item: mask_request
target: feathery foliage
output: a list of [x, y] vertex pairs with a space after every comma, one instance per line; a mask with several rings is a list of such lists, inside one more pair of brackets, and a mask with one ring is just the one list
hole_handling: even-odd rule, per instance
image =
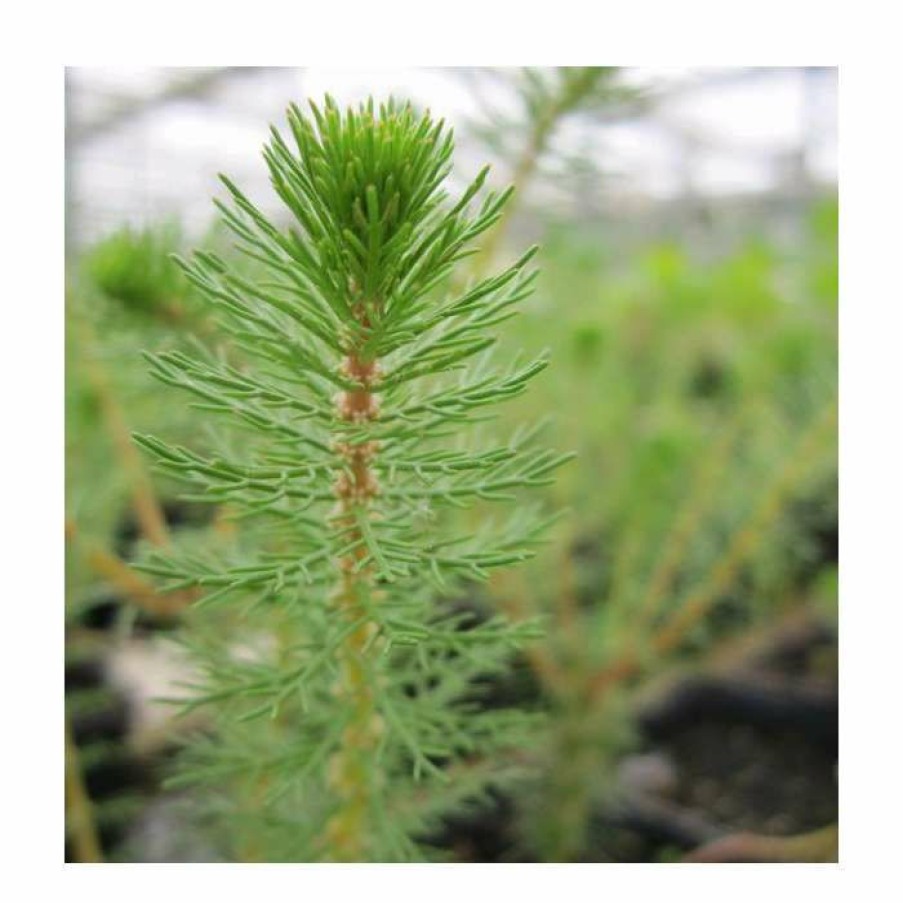
[[[395, 101], [343, 111], [328, 97], [323, 108], [288, 109], [289, 141], [274, 129], [264, 154], [273, 187], [292, 217], [288, 228], [273, 223], [225, 176], [229, 200], [217, 205], [240, 250], [258, 266], [259, 279], [237, 273], [213, 253], [199, 251], [181, 265], [231, 339], [225, 352], [163, 352], [147, 356], [158, 379], [195, 395], [195, 408], [218, 415], [226, 428], [206, 450], [191, 450], [147, 435], [135, 437], [164, 472], [198, 486], [200, 499], [227, 505], [242, 525], [229, 549], [156, 550], [141, 567], [162, 580], [164, 589], [200, 588], [202, 595], [185, 636], [200, 673], [184, 704], [209, 708], [215, 729], [190, 743], [179, 782], [203, 784], [231, 858], [274, 860], [408, 860], [427, 855], [414, 839], [429, 831], [443, 812], [519, 772], [499, 751], [517, 747], [533, 721], [527, 712], [481, 710], [474, 698], [474, 680], [505, 669], [513, 648], [536, 635], [537, 625], [495, 617], [482, 623], [436, 603], [435, 598], [533, 555], [547, 521], [520, 500], [520, 490], [547, 484], [568, 455], [533, 447], [534, 430], [522, 430], [500, 444], [482, 448], [468, 425], [491, 418], [491, 406], [521, 394], [547, 361], [491, 363], [496, 328], [510, 318], [533, 284], [532, 249], [502, 272], [462, 288], [452, 272], [498, 220], [511, 191], [483, 193], [488, 168], [453, 202], [441, 187], [452, 166], [453, 138], [444, 124]], [[484, 501], [516, 501], [513, 514], [475, 529], [455, 528], [443, 509], [468, 508]]]
[[105, 297], [117, 302], [130, 311], [147, 315], [169, 313], [174, 301], [186, 293], [183, 275], [171, 265], [169, 254], [177, 250], [180, 243], [180, 233], [177, 225], [167, 224], [157, 229], [135, 230], [127, 226], [121, 228], [89, 249], [84, 257], [83, 267], [88, 277]]

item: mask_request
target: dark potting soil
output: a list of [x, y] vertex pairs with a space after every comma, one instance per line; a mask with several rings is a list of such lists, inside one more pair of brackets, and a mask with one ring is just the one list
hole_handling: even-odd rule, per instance
[[[103, 657], [103, 635], [109, 636], [125, 610], [125, 604], [115, 596], [99, 598], [96, 605], [83, 605], [75, 624], [78, 631], [86, 632], [94, 638], [90, 651], [79, 650], [79, 644], [67, 637], [67, 659], [64, 672], [65, 707], [77, 753], [82, 782], [91, 804], [104, 860], [115, 858], [115, 852], [126, 836], [130, 825], [157, 791], [159, 783], [155, 761], [137, 757], [129, 751], [128, 742], [132, 721], [128, 700], [108, 679]], [[73, 848], [67, 836], [65, 847], [65, 862], [76, 861]], [[141, 631], [157, 629], [153, 622], [142, 622]]]
[[[201, 527], [210, 523], [216, 509], [213, 505], [168, 499], [161, 502], [162, 513], [167, 526], [173, 532], [184, 528]], [[131, 560], [134, 556], [135, 547], [141, 535], [140, 526], [132, 511], [128, 509], [121, 517], [115, 529], [114, 542], [115, 554], [125, 560]]]
[[714, 820], [735, 830], [782, 836], [801, 833], [822, 827], [837, 820], [836, 750], [791, 726], [770, 728], [726, 721], [706, 721], [682, 725], [660, 748], [673, 759], [680, 778], [673, 797], [677, 804], [706, 814]]
[[[127, 699], [109, 683], [101, 660], [96, 652], [76, 655], [73, 642], [69, 641], [65, 669], [65, 701], [67, 717], [76, 749], [81, 780], [90, 800], [104, 859], [115, 858], [115, 852], [126, 836], [130, 825], [159, 787], [158, 762], [133, 755], [127, 744], [131, 723]], [[65, 862], [76, 861], [73, 847], [67, 838], [65, 846]]]
[[[751, 661], [746, 669], [735, 674], [693, 677], [676, 684], [663, 700], [637, 713], [637, 727], [642, 738], [640, 757], [655, 760], [674, 776], [666, 789], [638, 795], [625, 786], [617, 801], [593, 814], [582, 861], [652, 862], [678, 859], [697, 846], [740, 830], [774, 836], [789, 836], [822, 828], [838, 820], [836, 768], [837, 752], [836, 637], [825, 625], [810, 624], [789, 632]], [[536, 857], [517, 839], [525, 835], [517, 821], [525, 816], [519, 800], [496, 794], [490, 803], [466, 815], [446, 819], [440, 832], [431, 841], [462, 862], [530, 861]]]
[[517, 809], [515, 801], [510, 795], [496, 791], [490, 791], [486, 802], [465, 812], [446, 816], [442, 819], [441, 826], [434, 832], [418, 839], [421, 843], [439, 850], [452, 861], [464, 863], [494, 863], [522, 861], [523, 852], [517, 838]]

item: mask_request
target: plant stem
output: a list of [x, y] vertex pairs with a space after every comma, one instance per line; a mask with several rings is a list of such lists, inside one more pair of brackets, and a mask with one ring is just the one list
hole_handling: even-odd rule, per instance
[[802, 834], [780, 837], [760, 835], [749, 832], [740, 832], [724, 836], [693, 851], [684, 858], [684, 862], [785, 863], [837, 863], [838, 851], [838, 824], [833, 824]]
[[134, 512], [142, 533], [147, 540], [157, 546], [169, 545], [169, 537], [167, 525], [151, 481], [132, 439], [121, 407], [105, 371], [93, 354], [93, 349], [97, 346], [96, 338], [86, 316], [77, 314], [71, 318], [84, 350], [83, 365], [87, 377], [98, 399], [108, 434], [115, 448], [129, 482]]
[[83, 782], [77, 749], [67, 719], [65, 727], [65, 787], [68, 830], [73, 844], [76, 860], [80, 862], [103, 862], [103, 856], [93, 816], [93, 808]]
[[477, 280], [485, 274], [492, 262], [505, 234], [518, 198], [533, 176], [554, 125], [554, 115], [539, 120], [532, 131], [530, 140], [517, 160], [511, 182], [515, 190], [514, 200], [508, 204], [503, 215], [492, 231], [488, 234], [481, 250], [474, 260], [472, 271], [473, 278]]
[[[366, 858], [366, 843], [369, 815], [376, 788], [372, 761], [382, 730], [367, 660], [367, 647], [374, 635], [375, 625], [367, 620], [347, 636], [338, 650], [340, 673], [340, 693], [350, 707], [349, 718], [329, 767], [329, 782], [340, 803], [326, 827], [327, 848], [334, 860], [356, 862]], [[340, 616], [352, 623], [366, 618], [366, 606], [372, 595], [373, 577], [371, 568], [361, 566], [367, 554], [361, 529], [356, 526], [359, 516], [369, 517], [369, 504], [378, 489], [370, 464], [378, 448], [373, 441], [357, 444], [346, 443], [339, 448], [348, 465], [336, 484], [340, 525], [350, 529], [355, 548], [339, 562], [342, 574], [335, 604]], [[378, 365], [354, 352], [345, 359], [344, 368], [347, 375], [360, 383], [361, 388], [341, 394], [338, 401], [339, 416], [350, 423], [374, 420], [378, 412], [377, 396], [369, 389], [378, 374]]]
[[72, 520], [66, 520], [66, 540], [81, 546], [81, 552], [87, 565], [93, 572], [109, 581], [114, 588], [128, 598], [131, 603], [155, 617], [170, 619], [177, 617], [197, 597], [197, 593], [192, 591], [179, 591], [168, 593], [161, 593], [149, 582], [140, 577], [126, 562], [97, 544], [88, 542], [78, 535], [77, 528]]
[[729, 461], [729, 455], [747, 418], [741, 414], [709, 447], [708, 452], [700, 456], [691, 490], [686, 502], [679, 509], [662, 544], [662, 552], [649, 580], [636, 614], [637, 622], [645, 626], [656, 616], [662, 605], [691, 543], [699, 529], [717, 487], [717, 482]]
[[515, 190], [514, 201], [507, 206], [502, 217], [488, 236], [480, 253], [476, 256], [473, 267], [473, 276], [477, 279], [483, 276], [491, 263], [506, 232], [519, 198], [533, 177], [539, 163], [546, 151], [551, 138], [563, 118], [575, 109], [586, 96], [590, 94], [600, 77], [600, 70], [589, 67], [581, 70], [565, 80], [558, 93], [548, 101], [544, 108], [536, 114], [532, 122], [527, 143], [516, 161], [511, 183]]
[[547, 770], [541, 799], [544, 810], [539, 818], [536, 833], [544, 862], [569, 862], [578, 861], [585, 842], [586, 827], [592, 810], [592, 796], [588, 791], [594, 771], [599, 769], [599, 738], [594, 733], [595, 721], [587, 718], [585, 702], [579, 696], [572, 694], [566, 697], [559, 695], [556, 701], [558, 726], [552, 739], [551, 760], [556, 766]]
[[805, 434], [796, 451], [764, 497], [745, 527], [735, 534], [725, 554], [718, 562], [706, 581], [699, 586], [685, 601], [672, 619], [655, 639], [654, 646], [656, 652], [663, 653], [672, 650], [696, 623], [707, 614], [714, 602], [730, 587], [739, 568], [750, 556], [772, 523], [777, 519], [789, 494], [805, 471], [824, 436], [835, 424], [836, 406], [832, 403], [825, 412]]
[[[688, 634], [692, 628], [702, 620], [731, 585], [739, 569], [749, 558], [781, 511], [786, 500], [828, 432], [835, 425], [837, 412], [836, 403], [832, 402], [802, 437], [797, 448], [771, 485], [743, 528], [734, 534], [724, 554], [716, 563], [708, 575], [684, 600], [651, 641], [651, 648], [656, 655], [664, 655], [673, 651]], [[642, 657], [633, 652], [625, 655], [595, 675], [589, 684], [590, 693], [598, 699], [613, 685], [639, 674], [643, 667]]]

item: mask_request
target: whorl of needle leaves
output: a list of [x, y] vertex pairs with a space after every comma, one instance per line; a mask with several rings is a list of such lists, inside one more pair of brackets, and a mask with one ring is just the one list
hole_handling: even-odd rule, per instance
[[[157, 378], [197, 395], [199, 409], [219, 413], [233, 430], [201, 452], [137, 436], [163, 470], [196, 484], [205, 500], [225, 503], [246, 521], [230, 554], [170, 551], [155, 554], [143, 566], [170, 587], [201, 587], [200, 607], [243, 599], [241, 634], [279, 632], [280, 653], [237, 656], [230, 652], [236, 636], [187, 636], [204, 672], [187, 706], [209, 704], [218, 711], [219, 735], [195, 743], [185, 780], [235, 781], [235, 797], [246, 796], [244, 824], [261, 858], [330, 858], [319, 828], [349, 803], [327, 778], [331, 761], [360, 734], [347, 728], [360, 715], [363, 684], [380, 729], [367, 735], [367, 795], [356, 823], [370, 835], [360, 849], [367, 858], [406, 859], [422, 855], [409, 838], [428, 829], [438, 813], [516, 769], [495, 753], [521, 741], [526, 716], [508, 711], [484, 711], [473, 705], [472, 679], [506, 669], [511, 650], [537, 630], [496, 617], [477, 625], [433, 601], [436, 591], [451, 593], [467, 579], [485, 579], [491, 569], [532, 556], [546, 522], [521, 503], [510, 517], [453, 535], [439, 514], [443, 506], [467, 507], [478, 500], [515, 500], [520, 488], [542, 486], [569, 456], [533, 448], [529, 429], [492, 448], [476, 448], [465, 427], [495, 403], [518, 396], [547, 363], [543, 360], [492, 366], [494, 333], [532, 288], [531, 251], [499, 274], [465, 287], [451, 276], [478, 237], [498, 220], [511, 191], [482, 194], [487, 169], [453, 202], [442, 187], [451, 167], [453, 139], [442, 123], [394, 101], [342, 112], [328, 97], [323, 109], [288, 109], [293, 147], [274, 129], [264, 155], [275, 190], [293, 216], [293, 225], [280, 229], [225, 177], [230, 204], [216, 202], [239, 247], [260, 275], [241, 276], [212, 253], [198, 251], [182, 266], [231, 338], [228, 355], [170, 352], [147, 355]], [[366, 641], [354, 648], [361, 686], [343, 686], [342, 649], [366, 627]], [[333, 591], [350, 574], [353, 599]]]

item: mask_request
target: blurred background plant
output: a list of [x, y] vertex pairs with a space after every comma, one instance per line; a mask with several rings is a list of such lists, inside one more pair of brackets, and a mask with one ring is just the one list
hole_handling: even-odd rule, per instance
[[[520, 787], [476, 802], [429, 841], [462, 860], [669, 860], [696, 850], [697, 858], [832, 858], [836, 847], [836, 563], [837, 202], [833, 162], [834, 73], [830, 70], [718, 70], [659, 73], [648, 70], [577, 68], [545, 70], [417, 70], [355, 74], [309, 70], [69, 70], [67, 343], [67, 857], [74, 859], [217, 859], [216, 838], [188, 828], [191, 796], [159, 788], [177, 725], [154, 699], [191, 673], [191, 663], [170, 650], [165, 638], [192, 598], [162, 593], [128, 566], [142, 544], [165, 545], [176, 529], [204, 544], [227, 541], [236, 527], [219, 514], [180, 499], [176, 487], [147, 470], [128, 438], [133, 431], [203, 442], [189, 409], [170, 405], [148, 374], [140, 350], [179, 349], [208, 336], [195, 297], [168, 254], [199, 242], [235, 259], [206, 219], [216, 168], [253, 185], [263, 124], [279, 119], [286, 102], [330, 91], [349, 103], [383, 87], [447, 115], [457, 127], [461, 180], [490, 152], [496, 159], [495, 183], [517, 182], [518, 202], [471, 263], [474, 273], [534, 238], [542, 243], [539, 290], [503, 335], [507, 352], [550, 350], [556, 366], [504, 410], [501, 428], [549, 414], [556, 446], [579, 450], [549, 499], [572, 510], [538, 565], [451, 601], [481, 616], [493, 607], [546, 618], [547, 638], [531, 646], [510, 682], [489, 682], [481, 697], [488, 707], [515, 698], [548, 710], [547, 725], [523, 758], [534, 776]], [[266, 208], [270, 191], [260, 184], [252, 196]]]

